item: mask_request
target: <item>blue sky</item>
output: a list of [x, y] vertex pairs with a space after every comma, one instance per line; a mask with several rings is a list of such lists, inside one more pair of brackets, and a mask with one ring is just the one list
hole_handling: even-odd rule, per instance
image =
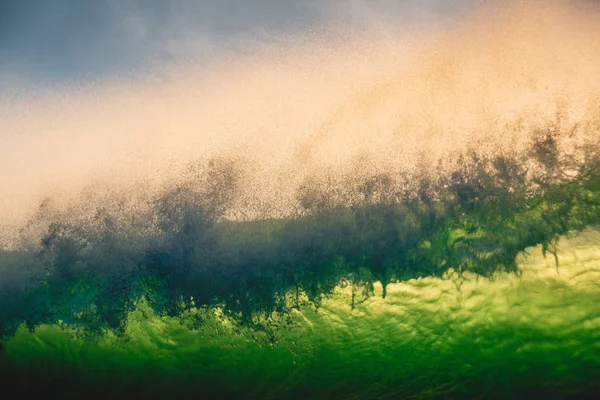
[[302, 30], [325, 23], [330, 20], [366, 21], [372, 18], [387, 18], [402, 24], [450, 15], [462, 7], [477, 0], [446, 1], [442, 0], [0, 0], [0, 91], [13, 91], [38, 85], [50, 85], [73, 81], [83, 81], [136, 69], [184, 60], [200, 61], [214, 56], [224, 49], [233, 49], [253, 43], [272, 40], [283, 31]]

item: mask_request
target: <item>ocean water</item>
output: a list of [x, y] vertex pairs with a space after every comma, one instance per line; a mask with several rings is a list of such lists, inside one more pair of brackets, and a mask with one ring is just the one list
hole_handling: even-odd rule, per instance
[[590, 398], [597, 392], [600, 375], [600, 230], [600, 32], [597, 5], [591, 2], [495, 2], [436, 27], [342, 26], [294, 34], [251, 54], [228, 54], [211, 66], [176, 68], [159, 75], [36, 93], [8, 101], [0, 116], [4, 142], [0, 152], [0, 379], [3, 389], [19, 398], [54, 396], [61, 398], [206, 398], [297, 399]]
[[129, 315], [126, 331], [120, 336], [107, 334], [84, 340], [76, 332], [58, 325], [41, 325], [32, 334], [23, 327], [5, 343], [3, 359], [4, 388], [16, 388], [14, 393], [41, 394], [57, 393], [62, 396], [158, 398], [184, 395], [197, 398], [521, 398], [529, 397], [582, 398], [596, 394], [600, 362], [600, 316], [597, 305], [600, 295], [600, 231], [590, 228], [580, 234], [559, 240], [559, 268], [536, 246], [517, 258], [521, 275], [500, 273], [490, 278], [449, 273], [441, 277], [427, 277], [391, 284], [384, 300], [380, 286], [375, 287], [375, 295], [350, 310], [351, 292], [341, 287], [315, 311], [307, 308], [295, 311], [288, 322], [274, 321], [271, 333], [237, 326], [215, 311], [196, 329], [188, 328], [193, 318], [173, 318], [156, 316], [143, 298]]

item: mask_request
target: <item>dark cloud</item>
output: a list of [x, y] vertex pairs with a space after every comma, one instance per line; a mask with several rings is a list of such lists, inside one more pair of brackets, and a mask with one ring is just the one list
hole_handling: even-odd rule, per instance
[[94, 72], [99, 67], [98, 62], [104, 57], [110, 57], [113, 62], [122, 57], [124, 48], [116, 40], [121, 36], [108, 4], [100, 2], [82, 2], [67, 0], [45, 1], [25, 0], [23, 1], [4, 1], [0, 13], [3, 17], [0, 33], [0, 68], [9, 70], [13, 69], [24, 75], [33, 75], [45, 78], [55, 78], [75, 70]]
[[375, 16], [411, 20], [446, 14], [456, 9], [458, 3], [465, 4], [473, 1], [450, 2], [439, 0], [350, 0], [346, 1], [334, 0], [180, 0], [176, 1], [148, 0], [0, 0], [0, 88], [22, 87], [25, 83], [40, 82], [59, 82], [70, 79], [79, 79], [137, 67], [150, 63], [161, 63], [188, 57], [198, 59], [229, 47], [259, 40], [267, 40], [283, 30], [305, 27], [322, 22], [330, 18], [339, 19], [362, 20]]

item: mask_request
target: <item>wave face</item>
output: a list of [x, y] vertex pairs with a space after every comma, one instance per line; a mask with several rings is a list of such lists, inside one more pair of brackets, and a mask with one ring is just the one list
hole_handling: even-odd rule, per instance
[[[108, 333], [85, 340], [79, 331], [65, 325], [42, 325], [32, 334], [23, 327], [8, 341], [0, 368], [4, 388], [23, 395], [58, 393], [68, 398], [81, 396], [151, 398], [184, 397], [275, 399], [282, 398], [434, 399], [445, 398], [592, 398], [597, 391], [600, 370], [598, 325], [600, 318], [598, 309], [600, 269], [600, 231], [596, 227], [571, 238], [559, 240], [560, 268], [542, 254], [541, 245], [516, 259], [521, 274], [499, 273], [488, 279], [471, 273], [448, 273], [443, 276], [413, 279], [389, 285], [387, 296], [383, 300], [381, 284], [375, 286], [375, 295], [351, 308], [353, 292], [349, 286], [341, 286], [323, 302], [317, 312], [310, 308], [297, 309], [285, 318], [275, 316], [263, 320], [263, 329], [240, 326], [217, 310], [193, 309], [174, 317], [156, 315], [146, 299], [139, 300], [136, 310], [129, 314], [126, 329], [118, 336]], [[199, 326], [197, 316], [202, 315], [203, 321]]]
[[[9, 104], [0, 122], [7, 144], [0, 148], [0, 245], [0, 361], [5, 373], [35, 377], [41, 387], [62, 391], [75, 376], [83, 387], [111, 388], [117, 394], [139, 395], [211, 393], [218, 397], [290, 398], [509, 397], [523, 392], [564, 397], [592, 393], [599, 370], [594, 304], [597, 296], [598, 234], [591, 227], [600, 224], [600, 46], [599, 9], [589, 2], [492, 3], [447, 25], [421, 31], [382, 28], [340, 27], [282, 39], [283, 44], [261, 49], [254, 55], [232, 56], [199, 71], [181, 67], [162, 77], [48, 93]], [[550, 256], [553, 268], [537, 268], [543, 258], [522, 261], [535, 245], [543, 257]], [[30, 385], [21, 377], [12, 383], [23, 391]], [[570, 243], [563, 236], [586, 230]]]

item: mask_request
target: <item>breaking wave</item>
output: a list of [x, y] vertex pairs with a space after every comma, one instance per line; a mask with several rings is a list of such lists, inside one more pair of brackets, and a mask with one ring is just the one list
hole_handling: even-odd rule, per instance
[[[538, 245], [560, 268], [559, 237], [600, 224], [600, 29], [597, 25], [598, 9], [587, 3], [532, 2], [527, 5], [488, 6], [451, 25], [424, 32], [391, 30], [337, 29], [287, 39], [286, 48], [264, 48], [255, 56], [234, 57], [200, 72], [179, 70], [165, 82], [148, 81], [72, 90], [11, 105], [1, 123], [8, 142], [0, 151], [0, 176], [7, 193], [0, 203], [3, 249], [0, 253], [0, 334], [10, 342], [24, 326], [32, 331], [58, 326], [82, 340], [129, 336], [141, 312], [170, 327], [156, 346], [168, 348], [178, 320], [187, 329], [181, 340], [214, 326], [237, 343], [239, 335], [293, 354], [297, 324], [329, 324], [336, 335], [348, 335], [346, 343], [367, 343], [366, 337], [334, 328], [335, 322], [308, 312], [322, 309], [331, 318], [334, 298], [348, 308], [340, 319], [350, 324], [379, 303], [390, 319], [374, 328], [382, 346], [395, 347], [390, 320], [402, 325], [394, 310], [399, 284], [418, 290], [422, 282], [463, 282], [523, 275], [518, 259], [525, 250]], [[314, 360], [332, 357], [349, 366], [319, 339], [326, 328], [320, 327], [311, 347], [305, 341], [298, 352], [314, 351]], [[394, 397], [394, 382], [404, 373], [401, 367], [385, 383], [345, 388]], [[439, 395], [458, 388], [452, 377], [430, 393]], [[435, 357], [419, 344], [416, 357]], [[473, 331], [490, 342], [495, 339], [476, 326]], [[317, 386], [328, 381], [326, 374], [321, 379], [304, 377]], [[401, 348], [409, 350], [407, 325]], [[341, 371], [331, 381], [352, 378]], [[372, 356], [387, 365], [380, 350]], [[449, 309], [447, 319], [463, 314]], [[154, 324], [149, 335], [161, 335]], [[249, 351], [260, 359], [258, 347]], [[399, 385], [409, 394], [411, 385]]]

